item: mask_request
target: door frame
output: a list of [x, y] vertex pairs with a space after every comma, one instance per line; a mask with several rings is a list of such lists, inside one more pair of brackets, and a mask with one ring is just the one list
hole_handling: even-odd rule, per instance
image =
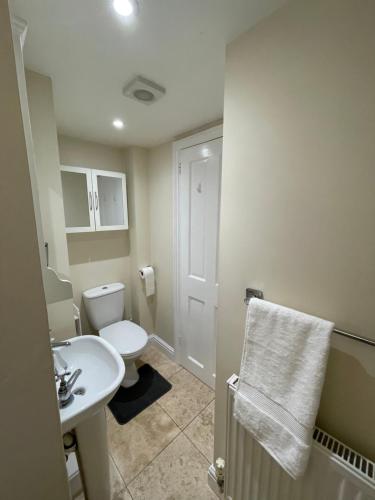
[[179, 208], [180, 202], [180, 193], [179, 158], [180, 152], [184, 149], [211, 141], [223, 137], [223, 125], [221, 124], [176, 141], [173, 144], [173, 160], [172, 164], [173, 170], [173, 236], [172, 240], [173, 256], [173, 316], [174, 338], [174, 350], [176, 362], [181, 364], [182, 359], [181, 352], [182, 331], [181, 326], [180, 295], [180, 233], [179, 228], [180, 212]]

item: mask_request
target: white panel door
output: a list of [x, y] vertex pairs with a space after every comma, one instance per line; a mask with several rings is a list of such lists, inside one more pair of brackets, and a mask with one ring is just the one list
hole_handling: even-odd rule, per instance
[[179, 193], [180, 267], [179, 284], [181, 347], [181, 361], [184, 366], [209, 385], [214, 386], [215, 368], [215, 360], [217, 297], [217, 260], [222, 144], [222, 139], [216, 139], [206, 143], [184, 149], [179, 154], [180, 187]]

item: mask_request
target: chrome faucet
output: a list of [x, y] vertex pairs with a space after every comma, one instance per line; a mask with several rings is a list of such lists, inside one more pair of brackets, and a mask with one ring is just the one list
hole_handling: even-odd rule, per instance
[[83, 371], [80, 369], [76, 369], [71, 376], [68, 381], [64, 379], [72, 373], [64, 371], [66, 372], [61, 374], [57, 373], [57, 370], [55, 370], [55, 377], [56, 381], [60, 379], [60, 385], [58, 391], [59, 408], [63, 408], [66, 406], [72, 401], [74, 396], [72, 392], [73, 387], [78, 378]]
[[59, 347], [66, 346], [70, 346], [71, 344], [71, 342], [69, 341], [54, 341], [54, 339], [52, 339], [51, 342], [51, 348], [53, 349]]
[[[72, 373], [67, 371], [67, 364], [61, 356], [59, 351], [54, 351], [55, 348], [72, 345], [70, 341], [54, 341], [54, 339], [51, 339], [51, 348], [53, 353], [55, 368], [54, 366], [55, 380], [60, 382], [58, 393], [59, 408], [64, 408], [73, 400], [74, 396], [72, 392], [73, 387], [78, 378], [83, 371], [80, 369], [75, 370], [67, 382], [66, 379], [67, 375], [68, 377]], [[58, 358], [59, 364], [63, 366], [64, 371], [63, 373], [59, 373], [56, 367], [56, 357]]]
[[64, 346], [70, 346], [72, 342], [68, 341], [54, 341], [54, 339], [51, 339], [50, 343], [54, 361], [55, 376], [58, 370], [58, 367], [63, 368], [64, 371], [66, 371], [68, 367], [67, 363], [66, 362], [62, 356], [60, 350], [56, 349]]

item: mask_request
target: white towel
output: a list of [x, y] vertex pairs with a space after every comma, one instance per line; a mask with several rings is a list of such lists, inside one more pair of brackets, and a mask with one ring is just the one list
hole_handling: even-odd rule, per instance
[[235, 396], [234, 416], [287, 472], [295, 479], [305, 472], [311, 450], [312, 436], [324, 381], [333, 323], [265, 301], [253, 298], [248, 307], [246, 322], [244, 346], [240, 372], [238, 391]]

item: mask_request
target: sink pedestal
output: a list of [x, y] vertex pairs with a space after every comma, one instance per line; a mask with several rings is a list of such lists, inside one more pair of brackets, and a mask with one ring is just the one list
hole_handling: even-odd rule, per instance
[[79, 425], [75, 429], [77, 441], [77, 456], [86, 500], [111, 500], [109, 468], [109, 460], [107, 440], [107, 426], [105, 412], [104, 408], [97, 413], [84, 421]]
[[69, 345], [59, 347], [55, 354], [59, 356], [60, 370], [73, 372], [80, 369], [80, 375], [74, 387], [75, 395], [68, 405], [60, 409], [61, 430], [63, 435], [71, 430], [75, 431], [77, 442], [77, 458], [87, 500], [111, 500], [110, 489], [109, 460], [107, 441], [105, 408], [118, 389], [125, 374], [125, 365], [120, 355], [110, 344], [100, 337], [91, 335], [84, 335], [69, 339]]

